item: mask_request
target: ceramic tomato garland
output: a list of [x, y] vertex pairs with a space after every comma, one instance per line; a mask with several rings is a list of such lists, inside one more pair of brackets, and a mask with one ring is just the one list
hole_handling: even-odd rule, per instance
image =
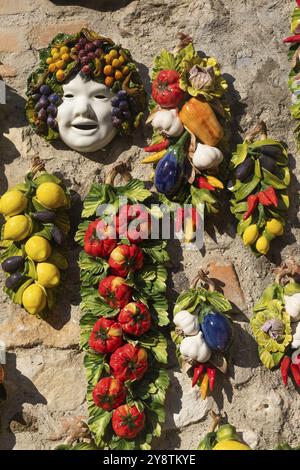
[[[70, 224], [67, 211], [70, 206], [70, 197], [61, 180], [55, 176], [44, 171], [44, 163], [36, 157], [33, 163], [32, 171], [25, 176], [25, 182], [16, 185], [0, 197], [0, 213], [5, 217], [5, 222], [2, 227], [0, 245], [1, 250], [0, 259], [1, 265], [6, 277], [4, 289], [14, 303], [21, 305], [28, 313], [38, 316], [43, 316], [53, 308], [68, 265], [65, 253], [65, 240], [70, 228]], [[37, 175], [38, 171], [42, 172]]]
[[[228, 150], [228, 141], [230, 113], [225, 97], [228, 85], [221, 75], [220, 68], [216, 60], [211, 57], [200, 57], [196, 51], [189, 36], [180, 33], [180, 44], [171, 52], [164, 50], [155, 58], [152, 73], [152, 95], [149, 105], [150, 114], [148, 121], [153, 127], [152, 143], [143, 150], [153, 153], [144, 159], [141, 163], [153, 163], [155, 167], [154, 183], [162, 201], [174, 210], [172, 203], [189, 204], [197, 206], [203, 220], [205, 207], [208, 213], [218, 213], [218, 200], [220, 191], [224, 188], [222, 181], [218, 178], [219, 168]], [[200, 222], [200, 214], [197, 221], [195, 217], [190, 220], [193, 226]], [[224, 160], [220, 174], [225, 174], [227, 165]], [[184, 215], [189, 218], [189, 213]]]
[[[287, 211], [289, 207], [289, 197], [287, 191], [290, 181], [290, 174], [288, 166], [288, 155], [285, 146], [280, 142], [267, 138], [265, 124], [261, 121], [247, 136], [243, 144], [239, 144], [231, 160], [231, 179], [228, 184], [228, 189], [232, 192], [231, 205], [231, 211], [239, 222], [237, 228], [237, 232], [243, 239], [244, 244], [250, 247], [257, 256], [268, 253], [271, 241], [276, 237], [283, 235]], [[262, 136], [254, 141], [258, 134]]]
[[[113, 178], [105, 184], [93, 184], [89, 193], [85, 200], [82, 216], [84, 220], [80, 226], [76, 238], [83, 247], [80, 257], [82, 307], [83, 315], [81, 322], [81, 344], [85, 351], [85, 362], [88, 384], [87, 398], [89, 405], [89, 427], [96, 444], [100, 448], [121, 449], [149, 449], [153, 436], [159, 436], [165, 413], [164, 404], [165, 396], [169, 383], [168, 375], [161, 365], [167, 363], [166, 339], [160, 330], [161, 326], [168, 324], [167, 303], [165, 294], [167, 273], [164, 264], [168, 257], [165, 247], [165, 242], [148, 240], [150, 213], [146, 206], [141, 203], [151, 195], [140, 180], [131, 180], [125, 186], [113, 187], [110, 183]], [[114, 213], [109, 212], [113, 206]], [[105, 209], [101, 214], [102, 205]]]
[[[232, 308], [230, 302], [220, 293], [214, 290], [215, 288], [213, 281], [209, 277], [202, 269], [192, 284], [192, 288], [178, 296], [174, 309], [173, 316], [173, 322], [176, 327], [171, 333], [173, 341], [176, 345], [176, 350], [179, 362], [185, 371], [192, 371], [192, 387], [199, 385], [202, 399], [205, 399], [209, 393], [213, 394], [218, 369], [225, 374], [227, 370], [227, 362], [226, 358], [233, 340], [233, 331], [232, 322], [228, 314]], [[204, 287], [196, 286], [200, 280], [204, 283]]]

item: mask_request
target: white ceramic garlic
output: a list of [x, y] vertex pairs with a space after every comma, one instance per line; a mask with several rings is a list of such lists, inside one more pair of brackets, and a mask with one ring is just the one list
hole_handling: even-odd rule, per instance
[[285, 304], [285, 308], [286, 312], [290, 315], [291, 319], [291, 322], [298, 322], [300, 319], [300, 293], [297, 293], [290, 296], [285, 295], [284, 298]]
[[183, 331], [184, 335], [189, 336], [196, 335], [199, 331], [200, 328], [199, 323], [198, 317], [185, 310], [178, 312], [175, 316], [173, 320], [175, 325]]
[[195, 152], [193, 156], [193, 163], [196, 168], [200, 170], [210, 169], [217, 168], [224, 158], [222, 152], [218, 148], [198, 143]]
[[190, 336], [183, 339], [180, 346], [180, 352], [184, 357], [203, 363], [207, 362], [211, 356], [211, 351], [204, 339], [202, 332], [201, 331], [195, 336]]
[[71, 148], [80, 152], [93, 152], [103, 148], [110, 143], [117, 133], [117, 129], [112, 125], [112, 107], [111, 102], [114, 95], [108, 87], [93, 80], [84, 80], [79, 73], [67, 83], [63, 85], [63, 102], [59, 105], [57, 113], [57, 119], [59, 134], [64, 143]]
[[292, 345], [291, 345], [293, 349], [295, 349], [300, 348], [300, 322], [296, 323], [293, 323], [292, 326], [292, 334], [293, 336]]
[[180, 136], [183, 132], [184, 128], [179, 117], [177, 109], [169, 109], [167, 110], [160, 110], [156, 112], [153, 118], [152, 122], [152, 126], [157, 129], [163, 131], [166, 135], [174, 137]]

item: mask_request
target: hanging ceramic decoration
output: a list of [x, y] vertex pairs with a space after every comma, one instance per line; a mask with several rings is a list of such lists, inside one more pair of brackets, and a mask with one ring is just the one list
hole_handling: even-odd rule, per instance
[[290, 181], [290, 174], [288, 166], [288, 155], [285, 146], [280, 142], [267, 138], [266, 125], [261, 121], [248, 135], [243, 144], [239, 144], [231, 159], [231, 179], [228, 184], [228, 189], [232, 192], [231, 205], [231, 211], [238, 221], [237, 232], [242, 238], [245, 245], [250, 247], [256, 256], [269, 253], [270, 243], [275, 237], [283, 235], [286, 216], [289, 205], [289, 197], [287, 191]]
[[[82, 311], [84, 315], [81, 319], [81, 345], [85, 352], [85, 364], [88, 384], [87, 399], [89, 407], [89, 426], [98, 448], [121, 449], [150, 449], [152, 438], [159, 436], [165, 417], [164, 401], [169, 382], [166, 366], [168, 359], [166, 338], [160, 328], [169, 323], [167, 310], [166, 287], [167, 272], [164, 264], [168, 259], [164, 241], [147, 240], [152, 220], [146, 201], [151, 195], [140, 180], [132, 179], [124, 163], [114, 168], [104, 184], [93, 184], [85, 200], [82, 214], [83, 222], [79, 227], [76, 238], [83, 248], [79, 260], [81, 283]], [[128, 181], [126, 185], [115, 187], [113, 182], [118, 171]]]
[[252, 450], [249, 446], [242, 442], [241, 438], [237, 433], [235, 427], [230, 424], [221, 424], [221, 417], [217, 415], [211, 410], [211, 415], [213, 420], [212, 425], [210, 431], [206, 435], [201, 441], [199, 445], [197, 450], [232, 450], [230, 451]]
[[[296, 0], [297, 6], [294, 10], [292, 15], [291, 32], [294, 34], [284, 39], [284, 42], [290, 44], [289, 54], [289, 58], [291, 61], [291, 70], [289, 76], [288, 86], [292, 94], [292, 99], [291, 114], [294, 119], [299, 120], [300, 118], [300, 75], [299, 73], [300, 55], [300, 1]], [[300, 140], [300, 122], [295, 129], [295, 135], [299, 146]]]
[[[163, 202], [172, 208], [172, 203], [191, 204], [198, 207], [199, 213], [203, 219], [205, 208], [207, 213], [218, 213], [218, 201], [223, 185], [219, 178], [220, 168], [223, 168], [223, 176], [227, 166], [224, 157], [228, 152], [228, 123], [230, 119], [230, 112], [224, 96], [227, 90], [228, 86], [221, 74], [219, 66], [215, 58], [198, 55], [192, 43], [192, 38], [180, 33], [180, 43], [172, 53], [164, 49], [155, 59], [151, 77], [152, 81], [152, 95], [149, 105], [150, 115], [147, 122], [152, 124], [153, 130], [151, 144], [143, 150], [152, 154], [142, 160], [142, 163], [155, 163], [154, 182]], [[196, 225], [197, 219], [194, 214], [191, 221]], [[179, 211], [179, 220], [183, 214]]]
[[300, 284], [294, 281], [300, 279], [300, 266], [292, 260], [288, 260], [275, 270], [276, 276], [275, 282], [267, 287], [264, 291], [260, 300], [255, 306], [253, 310], [254, 314], [250, 322], [253, 334], [258, 344], [258, 352], [261, 360], [265, 367], [271, 369], [280, 366], [283, 383], [287, 387], [289, 375], [292, 378], [296, 387], [300, 388]]
[[[227, 370], [227, 358], [233, 339], [233, 331], [232, 322], [229, 314], [232, 309], [230, 302], [220, 293], [216, 291], [214, 283], [202, 269], [198, 274], [189, 290], [179, 295], [174, 308], [173, 321], [175, 328], [171, 334], [176, 347], [178, 359], [184, 371], [193, 373], [192, 387], [199, 385], [202, 399], [206, 398], [209, 393], [213, 393], [216, 380], [217, 369], [224, 374]], [[204, 286], [197, 287], [198, 282], [202, 282]]]
[[38, 68], [29, 76], [27, 92], [28, 99], [26, 109], [27, 119], [36, 132], [50, 141], [60, 138], [69, 147], [79, 152], [95, 152], [107, 146], [117, 134], [129, 134], [138, 126], [146, 104], [145, 92], [137, 69], [128, 50], [117, 45], [111, 40], [86, 29], [82, 29], [78, 34], [70, 35], [61, 33], [54, 38], [48, 47], [40, 52], [40, 63]]
[[0, 214], [6, 218], [1, 230], [0, 249], [0, 262], [6, 277], [4, 290], [14, 303], [21, 305], [28, 313], [39, 316], [43, 316], [53, 308], [65, 275], [64, 272], [68, 266], [65, 254], [65, 239], [70, 227], [67, 210], [70, 206], [70, 197], [61, 180], [55, 176], [45, 172], [44, 163], [39, 159], [35, 157], [31, 172], [26, 175], [25, 182], [9, 189], [0, 199]]

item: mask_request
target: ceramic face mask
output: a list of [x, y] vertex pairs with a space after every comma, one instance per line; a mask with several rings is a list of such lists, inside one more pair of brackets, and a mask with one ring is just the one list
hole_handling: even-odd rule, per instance
[[56, 119], [60, 136], [64, 143], [74, 150], [85, 152], [93, 152], [103, 148], [110, 143], [118, 131], [113, 125], [112, 118], [112, 107], [111, 102], [113, 95], [110, 89], [106, 86], [93, 80], [85, 80], [79, 74], [63, 87], [63, 102], [58, 108]]
[[53, 141], [60, 138], [67, 146], [79, 152], [94, 152], [102, 149], [111, 142], [116, 135], [124, 135], [132, 133], [138, 126], [146, 106], [145, 92], [138, 71], [128, 50], [116, 44], [111, 40], [86, 29], [82, 29], [78, 34], [68, 35], [60, 33], [52, 41], [48, 48], [41, 50], [39, 68], [30, 75], [28, 80], [26, 113], [28, 121], [37, 133], [41, 135], [48, 141]]

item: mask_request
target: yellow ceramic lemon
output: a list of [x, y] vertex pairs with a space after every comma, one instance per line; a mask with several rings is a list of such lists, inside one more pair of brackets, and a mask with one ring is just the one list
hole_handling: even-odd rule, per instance
[[270, 220], [269, 220], [266, 225], [266, 228], [268, 232], [276, 236], [278, 236], [282, 235], [284, 231], [283, 224], [278, 220], [274, 218]]
[[244, 444], [234, 440], [226, 440], [218, 443], [214, 446], [212, 450], [251, 450], [251, 448]]
[[51, 254], [52, 249], [50, 243], [45, 238], [36, 235], [32, 237], [26, 242], [25, 246], [25, 250], [28, 256], [33, 260], [37, 262], [42, 262], [47, 260]]
[[262, 237], [259, 237], [256, 243], [256, 248], [259, 253], [263, 254], [267, 254], [267, 253], [269, 250], [269, 243], [268, 239], [264, 236], [260, 236]]
[[253, 244], [256, 240], [259, 234], [258, 229], [256, 224], [252, 224], [246, 228], [243, 234], [243, 241], [246, 246], [249, 245]]
[[45, 207], [51, 209], [56, 209], [62, 207], [66, 205], [66, 199], [64, 191], [58, 184], [51, 182], [43, 183], [37, 188], [36, 195], [37, 200]]
[[32, 284], [28, 287], [27, 287], [23, 293], [22, 300], [23, 305], [27, 312], [31, 314], [38, 314], [42, 312], [46, 306], [47, 301], [45, 292], [43, 288], [37, 284]]
[[60, 281], [60, 272], [59, 270], [54, 264], [50, 263], [38, 263], [36, 268], [37, 272], [38, 279], [37, 280], [39, 284], [46, 288], [50, 288], [54, 287], [58, 285]]
[[20, 241], [26, 238], [30, 234], [32, 227], [31, 219], [23, 215], [17, 215], [8, 219], [4, 226], [3, 237], [6, 240]]
[[20, 191], [16, 190], [12, 190], [7, 192], [1, 197], [0, 202], [0, 213], [6, 216], [13, 216], [17, 215], [21, 213], [26, 209], [28, 201], [25, 195]]

